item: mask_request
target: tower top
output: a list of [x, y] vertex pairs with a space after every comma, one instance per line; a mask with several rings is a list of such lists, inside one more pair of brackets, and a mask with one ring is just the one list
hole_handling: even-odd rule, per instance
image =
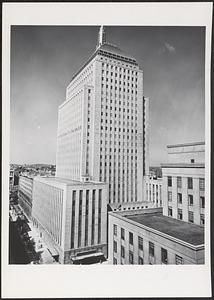
[[97, 48], [101, 46], [102, 44], [106, 43], [106, 33], [105, 28], [102, 24], [100, 27], [98, 38], [98, 41]]

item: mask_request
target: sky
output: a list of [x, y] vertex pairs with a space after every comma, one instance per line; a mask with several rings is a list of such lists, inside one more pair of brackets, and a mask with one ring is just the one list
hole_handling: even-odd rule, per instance
[[[11, 33], [11, 89], [10, 112], [10, 163], [40, 163], [55, 164], [58, 114], [58, 106], [65, 101], [66, 88], [72, 77], [81, 67], [95, 50], [99, 30], [99, 26], [12, 26]], [[144, 96], [149, 98], [149, 166], [157, 166], [167, 161], [167, 145], [187, 142], [204, 141], [205, 137], [205, 103], [204, 90], [205, 32], [203, 27], [197, 27], [117, 26], [106, 26], [107, 42], [114, 44], [127, 53], [135, 57], [144, 73]]]

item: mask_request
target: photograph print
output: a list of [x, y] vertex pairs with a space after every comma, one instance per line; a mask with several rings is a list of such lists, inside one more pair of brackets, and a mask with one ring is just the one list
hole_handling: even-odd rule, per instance
[[194, 26], [107, 26], [101, 23], [100, 26], [63, 26], [11, 25], [10, 114], [9, 233], [9, 264], [64, 264], [87, 265], [95, 264], [112, 265], [168, 265], [205, 264], [205, 258], [205, 140], [205, 27]]

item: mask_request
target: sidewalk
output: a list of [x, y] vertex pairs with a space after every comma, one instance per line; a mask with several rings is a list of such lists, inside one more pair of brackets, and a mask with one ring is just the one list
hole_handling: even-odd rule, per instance
[[[41, 255], [40, 257], [39, 264], [59, 264], [59, 262], [56, 262], [49, 251], [47, 246], [43, 240], [40, 236], [40, 234], [38, 230], [33, 224], [32, 222], [24, 212], [20, 206], [19, 206], [28, 221], [28, 226], [30, 227], [31, 231], [28, 232], [29, 237], [34, 240], [35, 244], [35, 251]], [[33, 263], [34, 262], [30, 263], [33, 264]]]

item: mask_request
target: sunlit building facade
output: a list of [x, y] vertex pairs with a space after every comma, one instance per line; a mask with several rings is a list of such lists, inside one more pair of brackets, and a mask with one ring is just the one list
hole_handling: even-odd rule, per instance
[[162, 208], [149, 208], [147, 209], [141, 209], [137, 211], [118, 211], [109, 213], [108, 240], [108, 246], [109, 264], [120, 265], [163, 265], [204, 264], [204, 231], [202, 227], [162, 215]]
[[76, 180], [81, 180], [82, 176], [87, 176], [92, 180], [106, 182], [109, 186], [109, 203], [143, 201], [144, 183], [143, 178], [148, 172], [148, 144], [147, 140], [148, 130], [148, 99], [143, 96], [143, 73], [134, 57], [125, 53], [117, 47], [106, 42], [105, 29], [101, 26], [98, 43], [96, 50], [83, 67], [75, 74], [66, 90], [66, 100], [59, 108], [59, 114], [57, 144], [57, 159], [56, 176]]
[[106, 237], [107, 215], [107, 198], [108, 194], [107, 185], [99, 182], [89, 182], [85, 183], [53, 177], [36, 177], [34, 183], [32, 218], [33, 222], [38, 228], [48, 247], [53, 256], [58, 256], [59, 263], [66, 264], [70, 264], [81, 263], [84, 258], [92, 256], [98, 256], [102, 257], [107, 255]]
[[31, 218], [32, 208], [32, 201], [33, 187], [34, 177], [32, 176], [19, 176], [18, 196], [18, 201], [23, 210], [28, 217]]
[[196, 143], [180, 144], [167, 146], [168, 152], [168, 163], [162, 164], [163, 184], [163, 214], [174, 218], [204, 226], [205, 222], [205, 142], [198, 142]]

